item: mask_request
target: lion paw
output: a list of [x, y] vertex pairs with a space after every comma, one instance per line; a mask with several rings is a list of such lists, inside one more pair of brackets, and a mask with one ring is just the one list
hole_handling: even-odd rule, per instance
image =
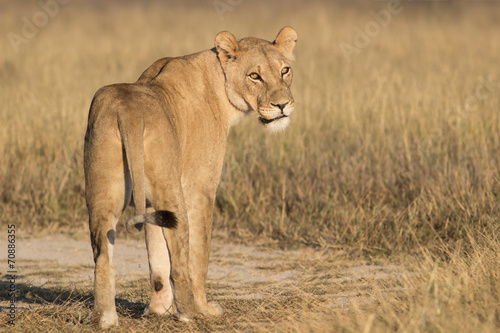
[[148, 305], [144, 312], [142, 316], [158, 315], [159, 316], [175, 314], [175, 309], [173, 306], [167, 307], [163, 306], [157, 307], [153, 307], [150, 305]]
[[177, 319], [178, 320], [182, 322], [191, 322], [192, 318], [188, 315], [183, 313], [176, 313], [175, 316]]
[[220, 316], [223, 314], [223, 310], [221, 306], [217, 303], [213, 302], [209, 302], [202, 310], [203, 315], [207, 316], [211, 316], [215, 317]]
[[91, 319], [91, 323], [97, 324], [101, 329], [106, 329], [110, 328], [114, 326], [118, 326], [118, 317], [116, 311], [110, 311], [104, 314], [100, 313], [94, 313]]

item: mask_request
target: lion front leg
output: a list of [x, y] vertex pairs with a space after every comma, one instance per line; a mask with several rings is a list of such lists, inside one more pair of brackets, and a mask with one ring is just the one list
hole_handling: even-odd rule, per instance
[[189, 229], [189, 266], [193, 287], [194, 298], [199, 312], [206, 316], [217, 316], [222, 315], [223, 311], [220, 305], [214, 302], [207, 302], [206, 291], [206, 277], [208, 269], [213, 216], [213, 210], [215, 197], [208, 195], [204, 192], [192, 188], [186, 191], [185, 198], [188, 211]]

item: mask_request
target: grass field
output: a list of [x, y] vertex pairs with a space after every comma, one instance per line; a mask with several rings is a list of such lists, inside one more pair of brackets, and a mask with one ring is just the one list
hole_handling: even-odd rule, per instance
[[[318, 331], [377, 332], [398, 331], [421, 332], [494, 332], [500, 330], [500, 74], [499, 5], [492, 1], [397, 2], [397, 10], [389, 12], [390, 3], [381, 1], [352, 2], [342, 1], [241, 1], [217, 10], [212, 1], [186, 1], [182, 5], [167, 1], [131, 2], [72, 1], [59, 7], [57, 13], [40, 22], [42, 8], [35, 2], [0, 2], [0, 218], [2, 230], [15, 223], [19, 234], [79, 233], [87, 227], [82, 156], [88, 108], [94, 92], [105, 84], [134, 81], [157, 58], [187, 54], [212, 47], [216, 33], [227, 29], [239, 37], [251, 35], [272, 40], [282, 26], [291, 25], [298, 31], [293, 90], [297, 106], [288, 131], [278, 135], [266, 134], [252, 115], [232, 130], [218, 196], [213, 232], [230, 242], [267, 244], [287, 249], [305, 246], [332, 253], [342, 250], [347, 255], [341, 260], [395, 261], [414, 273], [399, 282], [404, 292], [392, 296], [380, 292], [376, 284], [369, 288], [376, 302], [346, 312], [331, 308], [313, 292], [299, 292], [287, 298], [268, 298], [265, 303], [225, 301], [226, 316], [219, 320], [182, 324], [171, 321], [161, 324], [152, 320], [139, 323], [134, 319], [122, 320], [123, 328], [134, 331], [168, 328], [180, 331], [202, 330], [231, 331]], [[86, 302], [57, 302], [19, 318], [16, 330], [91, 330], [79, 318], [89, 311]], [[64, 290], [41, 290], [50, 299], [72, 299]], [[304, 281], [304, 290], [318, 288], [322, 280]], [[30, 29], [23, 26], [35, 20], [41, 27]], [[258, 306], [260, 310], [247, 317], [248, 310]], [[118, 237], [128, 237], [120, 224]], [[262, 326], [237, 324], [262, 321]], [[130, 287], [131, 295], [141, 291]]]

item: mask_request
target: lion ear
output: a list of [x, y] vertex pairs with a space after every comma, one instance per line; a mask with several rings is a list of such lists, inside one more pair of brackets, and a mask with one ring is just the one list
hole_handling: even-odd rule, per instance
[[227, 31], [222, 32], [218, 33], [215, 39], [215, 45], [218, 55], [220, 61], [224, 69], [225, 69], [228, 60], [231, 59], [236, 58], [236, 54], [239, 49], [238, 43], [235, 38], [231, 33]]
[[295, 30], [291, 27], [287, 26], [282, 29], [278, 34], [273, 44], [275, 44], [285, 57], [287, 57], [290, 61], [294, 59], [293, 52], [292, 54], [294, 48], [297, 41], [297, 34]]

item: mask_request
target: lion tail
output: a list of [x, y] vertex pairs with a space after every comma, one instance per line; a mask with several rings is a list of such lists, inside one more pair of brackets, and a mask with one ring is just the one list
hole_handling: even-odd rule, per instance
[[144, 224], [147, 223], [171, 229], [176, 228], [178, 223], [177, 219], [174, 213], [170, 211], [165, 210], [161, 211], [155, 211], [155, 212], [137, 215], [129, 219], [126, 224], [126, 228], [129, 233], [137, 233], [141, 231]]
[[132, 180], [132, 187], [135, 210], [135, 215], [127, 221], [126, 226], [128, 232], [135, 233], [141, 231], [144, 223], [148, 223], [166, 228], [175, 228], [177, 225], [177, 218], [173, 212], [165, 210], [158, 211], [150, 213], [146, 213], [146, 198], [145, 181], [144, 158], [144, 146], [143, 142], [144, 128], [144, 121], [142, 117], [134, 117], [133, 113], [125, 111], [119, 113], [118, 120], [118, 125], [124, 148], [126, 157]]

